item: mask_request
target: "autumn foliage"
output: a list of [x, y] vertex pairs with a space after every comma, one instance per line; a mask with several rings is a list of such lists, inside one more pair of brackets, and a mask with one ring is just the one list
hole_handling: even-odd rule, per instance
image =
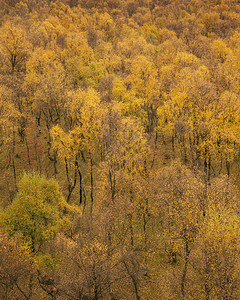
[[0, 0], [0, 7], [0, 229], [0, 299], [96, 299], [134, 299], [138, 300], [153, 299], [240, 299], [240, 208], [239, 203], [240, 145], [240, 6], [237, 0], [180, 0], [176, 1], [142, 0], [64, 0], [60, 1], [36, 0]]

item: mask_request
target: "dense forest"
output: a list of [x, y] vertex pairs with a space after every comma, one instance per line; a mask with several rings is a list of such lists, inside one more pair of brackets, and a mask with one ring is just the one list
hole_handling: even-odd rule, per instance
[[66, 0], [59, 1], [42, 0], [0, 0], [0, 269], [0, 300], [41, 299], [166, 300], [171, 299], [221, 300], [240, 299], [240, 38], [240, 5], [238, 0]]

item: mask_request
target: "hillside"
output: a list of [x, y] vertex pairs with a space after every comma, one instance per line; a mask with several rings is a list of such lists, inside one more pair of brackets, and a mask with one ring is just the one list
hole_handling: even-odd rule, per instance
[[235, 0], [165, 0], [65, 0], [61, 1], [39, 0], [0, 0], [0, 231], [0, 299], [101, 299], [105, 300], [212, 299], [240, 299], [240, 193], [240, 3]]

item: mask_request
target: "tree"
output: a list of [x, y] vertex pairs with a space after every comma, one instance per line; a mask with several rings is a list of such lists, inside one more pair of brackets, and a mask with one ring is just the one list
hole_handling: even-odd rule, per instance
[[13, 74], [16, 71], [25, 71], [26, 66], [25, 65], [30, 52], [32, 46], [30, 42], [29, 42], [23, 29], [18, 28], [9, 22], [7, 22], [2, 26], [0, 35], [2, 42], [0, 51], [4, 56], [9, 69], [9, 72]]
[[[62, 236], [58, 238], [57, 249], [57, 253], [60, 263], [58, 267], [58, 272], [61, 276], [59, 284], [60, 295], [66, 296], [75, 299], [88, 298], [96, 300], [102, 297], [109, 297], [107, 270], [110, 264], [109, 259], [112, 259], [107, 254], [108, 247], [98, 237], [96, 233], [95, 237], [93, 239], [92, 235], [82, 230], [80, 234], [72, 239], [67, 239]], [[66, 269], [66, 264], [69, 267]]]
[[10, 236], [18, 235], [30, 248], [33, 253], [38, 252], [44, 242], [53, 239], [58, 231], [71, 231], [71, 222], [66, 212], [73, 212], [75, 210], [67, 204], [60, 193], [58, 184], [53, 180], [48, 180], [44, 177], [36, 174], [25, 174], [22, 178], [19, 184], [19, 191], [12, 204], [7, 207], [3, 215], [2, 223]]
[[32, 266], [30, 254], [28, 247], [23, 246], [17, 238], [9, 238], [1, 229], [0, 236], [0, 290], [1, 296], [4, 299], [18, 298], [21, 299], [30, 299], [36, 288], [32, 289], [32, 282], [34, 274], [34, 267]]
[[178, 284], [177, 291], [178, 297], [184, 298], [186, 295], [186, 289], [190, 260], [190, 256], [200, 229], [203, 217], [204, 204], [203, 199], [204, 184], [188, 169], [177, 161], [174, 161], [170, 167], [164, 167], [155, 179], [154, 187], [156, 198], [154, 203], [156, 207], [155, 215], [161, 220], [161, 229], [162, 233], [160, 235], [163, 244], [161, 246], [164, 250], [169, 263], [174, 264], [179, 263], [180, 267], [176, 284]]
[[94, 54], [92, 48], [88, 44], [86, 36], [83, 33], [79, 34], [72, 34], [67, 34], [66, 41], [66, 50], [65, 48], [62, 54], [63, 61], [66, 71], [66, 73], [74, 87], [80, 87], [84, 82], [84, 74], [87, 67], [94, 59]]
[[82, 177], [80, 167], [80, 159], [82, 155], [84, 159], [88, 158], [89, 163], [90, 181], [90, 215], [92, 210], [94, 199], [94, 178], [93, 171], [94, 159], [98, 156], [101, 145], [102, 135], [103, 135], [104, 107], [100, 102], [100, 98], [97, 92], [93, 89], [83, 90], [79, 89], [76, 91], [69, 92], [69, 100], [66, 105], [67, 117], [69, 123], [65, 124], [71, 128], [66, 134], [63, 129], [58, 126], [52, 127], [51, 134], [53, 141], [53, 147], [60, 157], [65, 162], [67, 181], [68, 179], [68, 202], [73, 190], [76, 185], [76, 177], [78, 171], [80, 178], [80, 203], [82, 203]]
[[[240, 251], [238, 242], [239, 236], [239, 216], [232, 211], [221, 207], [221, 210], [217, 209], [213, 206], [209, 210], [208, 216], [196, 242], [190, 258], [190, 262], [193, 268], [193, 276], [194, 280], [189, 287], [189, 292], [194, 293], [194, 289], [204, 294], [205, 299], [211, 299], [215, 297], [219, 299], [233, 299], [239, 296], [239, 251]], [[194, 295], [194, 298], [199, 296]]]
[[1, 96], [0, 105], [0, 122], [1, 138], [2, 138], [1, 142], [3, 149], [7, 149], [8, 163], [8, 167], [12, 166], [13, 175], [14, 181], [14, 190], [17, 186], [17, 172], [15, 156], [16, 156], [16, 145], [19, 126], [20, 121], [22, 116], [18, 110], [14, 106], [12, 102], [12, 91], [1, 85], [0, 90], [0, 98]]
[[142, 110], [145, 111], [145, 115], [143, 121], [145, 125], [148, 132], [152, 132], [156, 124], [156, 111], [159, 105], [158, 101], [159, 95], [158, 82], [157, 75], [157, 71], [155, 67], [152, 62], [147, 60], [146, 57], [141, 55], [142, 56], [137, 56], [131, 60], [130, 70], [130, 75], [126, 78], [125, 83], [126, 86], [131, 89], [140, 100]]
[[32, 54], [27, 63], [27, 72], [23, 86], [27, 96], [25, 103], [28, 110], [36, 120], [33, 126], [37, 132], [41, 132], [41, 130], [47, 130], [48, 157], [53, 163], [55, 178], [57, 173], [57, 155], [52, 149], [52, 142], [50, 134], [51, 127], [59, 123], [63, 114], [66, 92], [66, 80], [63, 66], [59, 59], [58, 54], [51, 50], [45, 50], [41, 48], [37, 48]]

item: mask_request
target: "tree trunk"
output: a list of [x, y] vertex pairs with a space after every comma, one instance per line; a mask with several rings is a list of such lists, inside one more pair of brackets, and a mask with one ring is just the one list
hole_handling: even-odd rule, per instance
[[92, 217], [93, 205], [94, 199], [93, 194], [94, 188], [93, 183], [94, 185], [93, 178], [93, 161], [91, 153], [89, 151], [90, 157], [90, 197], [91, 201], [90, 210], [90, 217], [92, 221]]
[[67, 202], [71, 201], [70, 200], [70, 198], [74, 189], [76, 185], [77, 173], [77, 166], [75, 162], [74, 179], [72, 179], [72, 175], [70, 174], [67, 160], [65, 157], [65, 162], [66, 172], [68, 183], [68, 191]]
[[14, 125], [13, 128], [13, 136], [12, 151], [12, 162], [13, 172], [15, 187], [17, 191], [17, 177], [16, 173], [15, 158], [15, 144], [16, 146], [15, 136]]
[[185, 296], [185, 287], [187, 271], [189, 258], [190, 251], [189, 247], [189, 243], [187, 239], [185, 237], [184, 241], [185, 239], [185, 260], [183, 272], [182, 276], [181, 285], [181, 291], [182, 297], [184, 300]]
[[79, 204], [81, 205], [83, 202], [83, 192], [82, 179], [82, 175], [78, 161], [76, 159], [76, 163], [79, 176]]

